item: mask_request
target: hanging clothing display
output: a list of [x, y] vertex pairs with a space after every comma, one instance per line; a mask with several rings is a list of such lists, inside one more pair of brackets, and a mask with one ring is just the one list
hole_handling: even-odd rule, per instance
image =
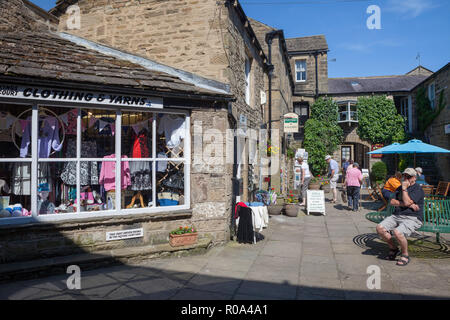
[[158, 133], [160, 134], [164, 133], [166, 138], [166, 143], [167, 147], [172, 148], [177, 147], [180, 143], [182, 139], [185, 139], [186, 128], [184, 119], [180, 117], [172, 115], [165, 115], [159, 120], [159, 124]]
[[65, 131], [67, 135], [77, 135], [77, 121], [78, 111], [77, 109], [73, 109], [64, 115], [64, 117], [63, 121], [64, 121], [66, 125], [65, 127]]
[[252, 217], [252, 212], [251, 208], [247, 207], [240, 207], [239, 212], [239, 223], [237, 233], [237, 239], [239, 243], [253, 243], [254, 241], [255, 234], [254, 233]]
[[132, 135], [133, 146], [132, 149], [132, 158], [150, 158], [150, 150], [149, 145], [148, 130], [142, 129], [137, 135], [133, 130]]
[[[98, 185], [99, 183], [98, 167], [97, 162], [80, 162], [80, 181], [81, 185]], [[76, 162], [69, 162], [65, 164], [65, 165], [63, 170], [61, 174], [61, 178], [64, 183], [68, 185], [76, 185]], [[81, 156], [87, 158], [97, 154], [97, 145], [96, 141], [82, 141], [81, 146]], [[66, 158], [76, 158], [76, 138], [69, 138], [67, 144]]]
[[129, 163], [130, 167], [131, 185], [131, 190], [136, 191], [150, 190], [152, 188], [152, 184], [151, 163], [149, 162], [137, 162], [133, 161]]
[[[104, 161], [102, 163], [99, 181], [99, 183], [103, 185], [106, 191], [114, 190], [115, 186], [116, 176], [115, 177], [116, 163], [114, 162], [108, 162]], [[130, 167], [128, 161], [123, 161], [121, 165], [121, 181], [122, 189], [127, 189], [127, 187], [131, 185]], [[104, 157], [104, 159], [113, 159], [117, 156], [114, 154]], [[121, 157], [125, 159], [129, 157], [125, 156]]]
[[[168, 162], [169, 161], [158, 161], [157, 164], [157, 172], [165, 172], [167, 170]], [[161, 152], [157, 154], [157, 158], [163, 158], [167, 159], [168, 158], [166, 154], [162, 152]]]
[[[53, 117], [48, 117], [39, 121], [38, 152], [39, 158], [48, 158], [52, 150], [60, 151], [62, 147], [59, 137], [59, 122], [57, 118]], [[20, 151], [20, 157], [24, 158], [28, 156], [29, 147], [31, 143], [31, 122], [29, 117], [27, 120], [28, 122], [23, 133]]]

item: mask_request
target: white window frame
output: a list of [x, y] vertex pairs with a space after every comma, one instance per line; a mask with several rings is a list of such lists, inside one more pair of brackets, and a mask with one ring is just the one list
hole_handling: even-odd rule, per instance
[[[188, 210], [191, 208], [190, 192], [191, 143], [190, 128], [190, 111], [179, 109], [162, 109], [148, 108], [144, 110], [140, 108], [131, 108], [112, 106], [108, 108], [104, 105], [70, 106], [49, 102], [44, 104], [36, 103], [24, 103], [13, 101], [0, 101], [9, 105], [19, 105], [32, 106], [31, 158], [0, 158], [0, 163], [10, 163], [14, 162], [31, 163], [31, 207], [32, 217], [22, 217], [0, 218], [0, 225], [19, 225], [40, 222], [53, 222], [99, 218], [119, 217]], [[37, 211], [38, 181], [37, 173], [39, 163], [48, 163], [77, 161], [77, 203], [80, 203], [80, 162], [102, 162], [107, 161], [116, 163], [116, 168], [121, 168], [121, 130], [115, 130], [115, 159], [91, 158], [81, 158], [81, 109], [103, 109], [116, 111], [116, 128], [122, 128], [121, 118], [123, 113], [132, 111], [153, 113], [152, 148], [152, 158], [127, 158], [126, 161], [152, 161], [152, 185], [156, 186], [156, 168], [157, 162], [162, 161], [167, 162], [167, 158], [157, 158], [156, 149], [156, 114], [171, 114], [184, 115], [186, 130], [184, 144], [184, 158], [170, 158], [170, 162], [184, 162], [184, 204], [177, 206], [157, 206], [156, 195], [156, 187], [152, 188], [153, 207], [130, 209], [121, 209], [121, 188], [117, 188], [115, 197], [116, 201], [114, 210], [80, 212], [80, 206], [77, 206], [77, 212], [45, 215], [38, 215]], [[38, 131], [39, 107], [56, 107], [78, 109], [77, 126], [77, 158], [38, 158]], [[116, 170], [116, 185], [121, 185], [121, 170]]]
[[[295, 60], [295, 66], [296, 78], [296, 82], [306, 82], [307, 78], [307, 60], [305, 59], [297, 59], [299, 60]], [[301, 75], [304, 71], [304, 79], [298, 79], [298, 75], [300, 74]], [[303, 64], [304, 62], [304, 66], [298, 66], [298, 64], [299, 62]]]
[[246, 104], [250, 106], [251, 104], [251, 61], [249, 57], [247, 56], [246, 55], [245, 62], [245, 79], [246, 85], [245, 98]]
[[[357, 115], [357, 111], [358, 110], [354, 111], [351, 110], [351, 106], [355, 106], [357, 110], [357, 101], [353, 101], [352, 100], [348, 101], [339, 101], [337, 102], [338, 106], [338, 121], [339, 123], [348, 122], [353, 122], [357, 123], [358, 122]], [[346, 119], [345, 120], [341, 120], [341, 114], [345, 114], [346, 115]], [[340, 111], [341, 106], [346, 106], [346, 111]], [[352, 111], [356, 116], [355, 120], [352, 116]]]

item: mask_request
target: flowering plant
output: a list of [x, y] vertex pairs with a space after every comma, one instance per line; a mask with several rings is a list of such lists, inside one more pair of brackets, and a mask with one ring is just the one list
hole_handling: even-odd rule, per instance
[[175, 235], [179, 235], [192, 233], [196, 233], [197, 231], [195, 227], [191, 227], [185, 226], [187, 227], [182, 227], [180, 226], [179, 228], [174, 230], [170, 232], [170, 234]]
[[325, 185], [329, 184], [329, 178], [328, 178], [324, 176], [319, 175], [317, 176], [312, 178], [310, 182], [313, 183], [319, 183], [321, 185]]
[[298, 203], [298, 199], [296, 199], [293, 193], [291, 192], [293, 191], [289, 191], [288, 198], [286, 199], [286, 203], [290, 203], [288, 204], [294, 203]]

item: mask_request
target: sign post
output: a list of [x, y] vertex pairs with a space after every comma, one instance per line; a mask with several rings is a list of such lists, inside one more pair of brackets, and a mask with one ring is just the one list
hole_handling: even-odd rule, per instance
[[307, 214], [308, 216], [310, 212], [315, 212], [322, 213], [326, 216], [324, 191], [322, 190], [308, 190], [307, 193]]
[[299, 116], [295, 113], [289, 113], [285, 115], [284, 116], [284, 132], [287, 133], [298, 133], [299, 121]]

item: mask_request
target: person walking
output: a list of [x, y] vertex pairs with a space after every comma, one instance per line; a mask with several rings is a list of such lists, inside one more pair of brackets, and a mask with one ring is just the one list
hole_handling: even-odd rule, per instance
[[337, 162], [329, 155], [325, 156], [325, 160], [328, 164], [328, 176], [330, 179], [330, 188], [332, 192], [333, 196], [333, 200], [330, 202], [335, 203], [337, 202], [337, 182], [339, 177], [338, 170], [339, 172], [339, 167]]
[[392, 230], [400, 245], [401, 253], [400, 259], [396, 262], [398, 266], [405, 266], [411, 261], [408, 252], [408, 243], [406, 237], [410, 236], [413, 232], [421, 227], [423, 223], [424, 192], [420, 185], [416, 184], [417, 172], [412, 168], [407, 168], [403, 173], [403, 177], [401, 185], [395, 192], [394, 197], [390, 200], [390, 204], [395, 207], [392, 215], [384, 219], [376, 228], [377, 232], [383, 240], [387, 242], [390, 249], [388, 257], [389, 260], [395, 260], [399, 250], [393, 241], [391, 233]]
[[360, 190], [363, 178], [361, 170], [359, 168], [359, 164], [355, 162], [351, 168], [347, 170], [347, 174], [346, 175], [344, 185], [347, 189], [348, 207], [349, 210], [357, 211], [359, 206]]
[[309, 165], [306, 163], [302, 157], [298, 157], [297, 160], [298, 162], [301, 166], [301, 188], [302, 202], [300, 205], [304, 206], [306, 203], [307, 190], [311, 179], [311, 174], [309, 169]]

